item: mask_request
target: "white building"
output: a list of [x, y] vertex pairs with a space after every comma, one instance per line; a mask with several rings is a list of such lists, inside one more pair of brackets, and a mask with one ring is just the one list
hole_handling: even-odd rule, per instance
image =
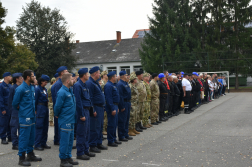
[[129, 74], [134, 71], [142, 70], [141, 60], [139, 54], [139, 50], [141, 47], [142, 38], [121, 39], [121, 32], [117, 31], [117, 39], [115, 40], [102, 41], [90, 42], [86, 42], [80, 43], [77, 39], [76, 44], [76, 49], [73, 50], [74, 53], [78, 58], [75, 71], [77, 71], [81, 68], [85, 67], [90, 69], [95, 66], [99, 66], [102, 71], [107, 70], [108, 72], [112, 71], [116, 71], [118, 76], [121, 70], [125, 70]]

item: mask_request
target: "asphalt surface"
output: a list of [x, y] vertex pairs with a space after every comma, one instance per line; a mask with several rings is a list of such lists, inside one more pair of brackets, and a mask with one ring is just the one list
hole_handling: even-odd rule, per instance
[[[252, 119], [252, 93], [231, 93], [208, 104], [203, 105], [194, 112], [189, 115], [183, 114], [172, 118], [168, 121], [147, 130], [135, 137], [133, 140], [123, 144], [116, 148], [111, 148], [99, 154], [95, 157], [88, 161], [84, 161], [78, 160], [79, 166], [92, 167], [142, 167], [149, 166], [172, 167], [203, 167], [207, 166], [212, 167], [247, 167], [252, 166], [252, 150], [251, 146], [252, 140], [252, 132], [251, 128], [252, 124], [251, 117]], [[52, 150], [39, 151], [35, 151], [35, 154], [43, 158], [43, 162], [32, 162], [32, 166], [49, 167], [58, 167], [60, 163], [58, 147], [53, 145], [53, 128], [50, 127], [48, 144], [52, 146]], [[16, 167], [18, 163], [17, 151], [13, 151], [10, 145], [0, 145], [0, 167]], [[73, 150], [72, 153], [74, 160], [76, 156], [76, 150]], [[107, 145], [107, 140], [104, 140], [104, 145]]]

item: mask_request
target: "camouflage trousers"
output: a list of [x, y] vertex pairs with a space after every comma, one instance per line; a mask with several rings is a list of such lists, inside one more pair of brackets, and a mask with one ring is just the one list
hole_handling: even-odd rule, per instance
[[139, 112], [140, 110], [139, 116], [139, 120], [136, 121], [139, 122], [142, 120], [143, 122], [144, 114], [146, 109], [145, 108], [145, 102], [139, 102]]
[[135, 125], [138, 121], [136, 120], [139, 120], [139, 112], [138, 105], [133, 103], [131, 103], [130, 115], [129, 124], [129, 129], [135, 129]]
[[150, 110], [151, 123], [155, 123], [158, 119], [159, 111], [159, 107], [160, 103], [159, 99], [152, 99], [150, 103], [150, 107], [151, 105]]
[[49, 121], [52, 122], [53, 122], [54, 118], [53, 104], [54, 103], [49, 103]]
[[145, 109], [143, 114], [143, 118], [142, 121], [143, 125], [145, 125], [149, 124], [150, 109], [150, 101], [145, 101], [144, 104]]
[[108, 121], [107, 117], [107, 113], [105, 111], [104, 113], [104, 121], [103, 128], [103, 132], [106, 132], [107, 130]]

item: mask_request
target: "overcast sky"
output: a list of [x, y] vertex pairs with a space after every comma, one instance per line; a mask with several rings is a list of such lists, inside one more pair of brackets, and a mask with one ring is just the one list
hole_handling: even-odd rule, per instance
[[[55, 8], [60, 9], [62, 14], [66, 19], [69, 26], [69, 30], [75, 34], [74, 40], [80, 40], [80, 42], [92, 41], [109, 40], [116, 38], [116, 31], [122, 31], [122, 38], [132, 38], [132, 37], [136, 29], [148, 29], [149, 23], [147, 16], [152, 16], [152, 6], [153, 0], [37, 0], [44, 6], [48, 6], [51, 8]], [[19, 17], [22, 12], [22, 6], [24, 6], [32, 0], [0, 0], [4, 8], [8, 9], [8, 13], [3, 26], [16, 26], [16, 21]]]

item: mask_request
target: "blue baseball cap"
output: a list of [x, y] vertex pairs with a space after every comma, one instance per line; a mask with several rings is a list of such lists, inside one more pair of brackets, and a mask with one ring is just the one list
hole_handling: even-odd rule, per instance
[[79, 75], [84, 74], [88, 72], [88, 68], [81, 68], [78, 72]]
[[182, 70], [181, 72], [182, 76], [184, 73]]
[[3, 77], [11, 76], [11, 73], [9, 72], [5, 72], [2, 77], [5, 78]]
[[93, 73], [98, 71], [99, 70], [101, 69], [97, 66], [93, 66], [95, 67], [92, 67], [89, 71], [90, 74], [94, 74]]
[[112, 76], [116, 74], [116, 71], [112, 71], [107, 74], [108, 77]]
[[160, 78], [161, 78], [165, 77], [164, 73], [161, 73], [157, 76]]
[[56, 71], [58, 73], [62, 71], [67, 70], [67, 66], [63, 66], [59, 67]]
[[73, 78], [74, 76], [75, 78], [75, 74], [73, 73], [71, 73]]
[[121, 76], [125, 75], [126, 73], [126, 71], [120, 71], [119, 74]]
[[16, 77], [14, 78], [18, 77], [21, 77], [22, 75], [22, 73], [15, 73], [11, 75], [13, 76], [11, 77]]
[[57, 72], [54, 76], [55, 78], [59, 77], [59, 76]]
[[47, 75], [42, 74], [41, 76], [42, 80], [43, 78], [44, 80], [49, 82], [50, 81], [50, 77]]

